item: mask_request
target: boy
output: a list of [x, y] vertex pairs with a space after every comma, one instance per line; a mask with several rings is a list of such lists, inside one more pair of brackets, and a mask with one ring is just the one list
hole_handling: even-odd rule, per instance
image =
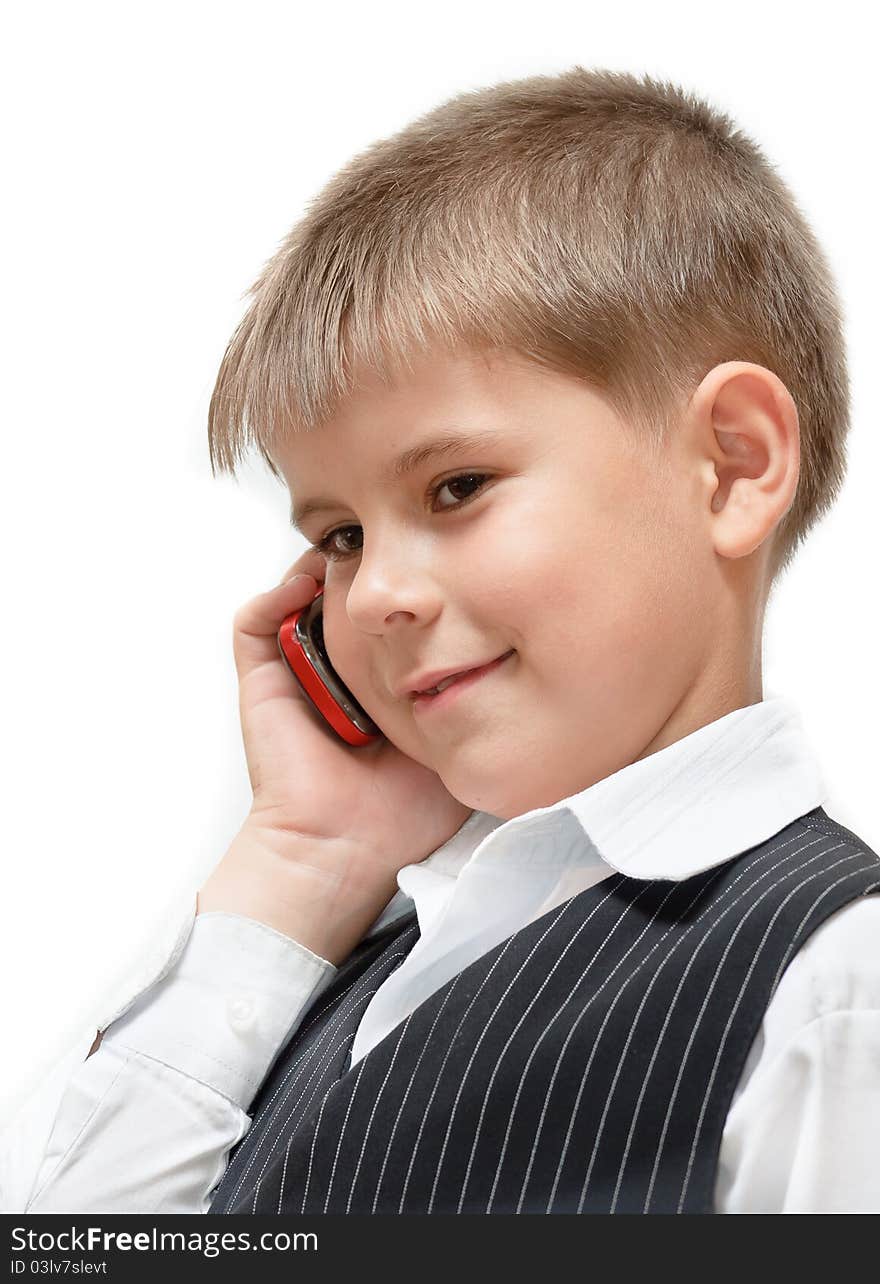
[[[668, 84], [579, 68], [459, 97], [357, 158], [335, 177], [263, 272], [221, 368], [209, 416], [212, 463], [231, 471], [249, 439], [290, 489], [295, 523], [312, 544], [283, 583], [237, 613], [234, 642], [253, 807], [242, 830], [200, 893], [161, 976], [103, 1029], [25, 1162], [23, 1140], [8, 1166], [18, 1206], [36, 1211], [379, 1212], [655, 1212], [877, 1209], [880, 1191], [872, 1098], [880, 1049], [877, 978], [870, 951], [880, 925], [878, 857], [822, 810], [822, 781], [793, 709], [761, 691], [761, 632], [769, 590], [840, 488], [849, 403], [836, 293], [819, 248], [781, 180], [729, 120]], [[325, 642], [334, 667], [386, 737], [354, 750], [331, 734], [282, 666], [275, 640], [280, 621], [309, 601], [323, 584]]]

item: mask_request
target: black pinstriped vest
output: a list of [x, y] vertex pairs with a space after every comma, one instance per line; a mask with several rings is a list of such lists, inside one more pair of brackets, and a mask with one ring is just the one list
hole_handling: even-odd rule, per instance
[[253, 1121], [214, 1193], [209, 1213], [472, 1213], [711, 1212], [720, 1141], [733, 1094], [770, 999], [787, 964], [821, 922], [848, 901], [880, 889], [880, 863], [875, 853], [819, 807], [731, 861], [680, 882], [636, 880], [615, 874], [542, 916], [472, 963], [420, 1005], [351, 1069], [350, 1050], [363, 1012], [383, 980], [400, 965], [419, 936], [413, 913], [359, 946], [311, 1008], [266, 1078], [252, 1106]]

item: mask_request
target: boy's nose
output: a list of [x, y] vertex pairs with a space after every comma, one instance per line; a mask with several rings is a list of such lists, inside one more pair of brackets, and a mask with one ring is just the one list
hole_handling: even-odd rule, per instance
[[399, 568], [392, 574], [376, 569], [364, 576], [362, 565], [348, 590], [346, 606], [348, 616], [354, 626], [362, 631], [378, 635], [409, 624], [421, 627], [430, 623], [441, 610], [442, 595], [431, 577], [411, 568], [405, 571]]

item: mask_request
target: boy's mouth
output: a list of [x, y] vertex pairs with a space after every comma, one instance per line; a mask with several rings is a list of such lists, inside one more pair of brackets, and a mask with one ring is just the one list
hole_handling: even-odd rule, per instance
[[484, 665], [478, 666], [449, 675], [431, 688], [410, 693], [415, 712], [429, 707], [433, 710], [445, 707], [458, 697], [460, 693], [493, 672], [515, 653], [511, 650]]
[[400, 696], [412, 699], [425, 694], [435, 695], [463, 677], [489, 667], [512, 654], [512, 650], [492, 660], [461, 668], [430, 671], [406, 681], [396, 693]]

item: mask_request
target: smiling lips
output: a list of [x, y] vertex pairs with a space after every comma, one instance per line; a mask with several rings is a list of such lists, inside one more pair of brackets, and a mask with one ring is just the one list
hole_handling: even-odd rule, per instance
[[[503, 664], [515, 652], [511, 650], [484, 665], [449, 675], [437, 683], [435, 687], [412, 693], [413, 706], [416, 711], [430, 707], [434, 708], [445, 707], [447, 702], [456, 698], [458, 691], [469, 687]], [[454, 688], [448, 695], [445, 694], [449, 688]]]
[[416, 693], [419, 695], [428, 695], [437, 694], [466, 673], [474, 670], [463, 670], [444, 679], [440, 683], [433, 687], [426, 688]]
[[467, 675], [487, 668], [512, 654], [512, 650], [493, 660], [464, 669], [455, 671], [443, 670], [425, 674], [418, 680], [424, 684], [417, 688], [413, 687], [408, 692], [411, 699], [425, 695], [434, 695], [441, 692], [454, 682]]

